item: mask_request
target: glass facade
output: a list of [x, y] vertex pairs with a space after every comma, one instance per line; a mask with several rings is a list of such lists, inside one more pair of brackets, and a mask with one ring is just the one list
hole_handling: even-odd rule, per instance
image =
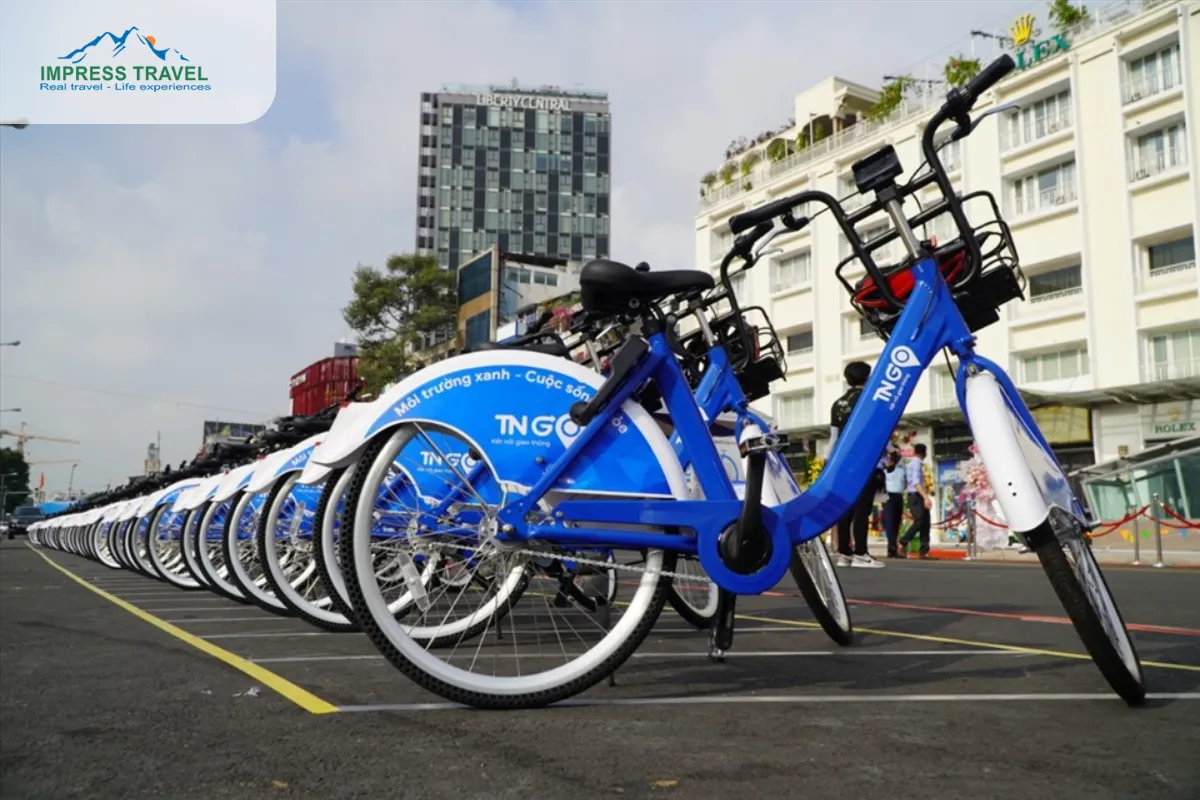
[[445, 92], [422, 95], [420, 168], [417, 237], [418, 252], [436, 254], [443, 268], [458, 269], [467, 259], [496, 244], [504, 251], [585, 261], [610, 255], [610, 117], [607, 100], [595, 95], [577, 98], [567, 94], [473, 94]]

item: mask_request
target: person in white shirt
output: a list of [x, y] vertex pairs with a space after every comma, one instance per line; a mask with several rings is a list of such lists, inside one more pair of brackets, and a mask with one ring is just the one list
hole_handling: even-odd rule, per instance
[[900, 542], [901, 552], [906, 551], [913, 538], [920, 535], [920, 558], [931, 559], [930, 551], [930, 530], [931, 526], [930, 511], [932, 504], [932, 499], [925, 485], [924, 460], [927, 455], [927, 448], [922, 442], [914, 445], [914, 456], [906, 463], [906, 487], [908, 499], [909, 512], [914, 520], [906, 535]]
[[887, 544], [887, 554], [889, 558], [902, 558], [903, 554], [899, 552], [898, 543], [899, 529], [903, 514], [906, 483], [905, 465], [898, 451], [892, 450], [887, 453], [884, 469], [886, 500], [883, 513], [883, 523]]

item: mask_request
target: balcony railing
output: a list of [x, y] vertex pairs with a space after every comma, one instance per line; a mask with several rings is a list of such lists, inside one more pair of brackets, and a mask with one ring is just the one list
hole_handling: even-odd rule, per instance
[[1143, 365], [1142, 376], [1142, 382], [1177, 380], [1200, 377], [1200, 357], [1187, 359], [1174, 359], [1162, 362], [1155, 362]]
[[[840, 151], [856, 145], [886, 129], [924, 115], [942, 104], [945, 94], [938, 92], [928, 93], [905, 100], [897, 111], [884, 120], [878, 122], [860, 121], [778, 162], [770, 163], [765, 160], [748, 177], [755, 188], [767, 185], [780, 177], [802, 169], [814, 162], [819, 162]], [[1168, 5], [1179, 0], [1113, 0], [1107, 3], [1089, 4], [1089, 15], [1065, 34], [1069, 42], [1081, 42], [1124, 24], [1133, 16], [1157, 7]], [[745, 178], [739, 175], [734, 183], [709, 190], [700, 201], [700, 209], [707, 209], [743, 194]], [[944, 55], [930, 59], [929, 66], [940, 71], [944, 62]], [[803, 126], [799, 126], [792, 132], [793, 136]]]
[[[1185, 147], [1182, 146], [1158, 152], [1142, 154], [1130, 159], [1128, 163], [1128, 174], [1130, 182], [1138, 182], [1187, 165], [1187, 152]], [[1185, 132], [1181, 131], [1181, 139]]]
[[1151, 266], [1148, 270], [1148, 274], [1151, 279], [1154, 279], [1169, 275], [1178, 274], [1196, 268], [1196, 260], [1187, 261], [1156, 267]]
[[1075, 182], [1063, 185], [1042, 191], [1030, 197], [1014, 196], [1009, 203], [1008, 213], [1015, 217], [1028, 215], [1047, 210], [1070, 203], [1077, 199], [1077, 190]]
[[1170, 90], [1182, 84], [1182, 74], [1178, 59], [1178, 51], [1176, 51], [1176, 57], [1172, 64], [1136, 78], [1126, 77], [1122, 87], [1123, 102], [1127, 105]]
[[737, 176], [732, 184], [713, 189], [707, 192], [699, 204], [703, 210], [745, 193], [744, 184], [748, 181], [753, 188], [765, 185], [777, 178], [801, 169], [814, 162], [820, 162], [833, 154], [870, 138], [882, 130], [922, 115], [939, 106], [944, 100], [944, 96], [936, 93], [906, 99], [896, 111], [886, 119], [876, 122], [862, 120], [778, 162], [763, 161], [747, 176]]
[[1070, 108], [1064, 108], [1042, 117], [1028, 120], [1019, 119], [1001, 127], [1001, 151], [1006, 152], [1029, 144], [1063, 131], [1070, 130], [1072, 126], [1072, 113]]
[[1082, 295], [1082, 287], [1073, 287], [1071, 288], [1049, 292], [1037, 295], [1030, 295], [1030, 302], [1036, 304], [1056, 301], [1075, 296]]

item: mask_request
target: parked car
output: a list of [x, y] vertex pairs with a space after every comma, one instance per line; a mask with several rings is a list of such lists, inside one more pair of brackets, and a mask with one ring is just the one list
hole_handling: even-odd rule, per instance
[[17, 507], [11, 514], [7, 531], [7, 538], [14, 539], [17, 534], [24, 535], [27, 529], [32, 523], [45, 519], [45, 515], [40, 506], [34, 505]]

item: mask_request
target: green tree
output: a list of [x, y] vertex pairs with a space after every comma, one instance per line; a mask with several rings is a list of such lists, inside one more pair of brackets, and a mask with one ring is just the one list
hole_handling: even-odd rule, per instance
[[901, 104], [909, 92], [915, 85], [915, 79], [909, 75], [902, 75], [892, 79], [882, 87], [879, 99], [866, 115], [870, 121], [882, 121], [888, 118]]
[[1069, 0], [1053, 0], [1049, 7], [1048, 16], [1054, 30], [1060, 34], [1065, 32], [1087, 19], [1089, 11], [1081, 4], [1076, 8]]
[[0, 491], [4, 495], [3, 506], [4, 512], [10, 513], [17, 507], [25, 503], [30, 496], [29, 489], [29, 467], [23, 455], [15, 449], [7, 448], [0, 448], [0, 483], [3, 487]]
[[355, 271], [353, 285], [354, 298], [343, 310], [343, 318], [356, 333], [360, 347], [359, 373], [369, 391], [375, 392], [412, 370], [412, 352], [422, 347], [422, 335], [453, 330], [457, 313], [455, 272], [439, 268], [436, 257], [411, 254], [399, 254], [390, 256], [383, 270], [360, 265]]
[[961, 87], [976, 76], [980, 72], [981, 66], [979, 59], [968, 59], [960, 54], [950, 58], [944, 67], [944, 76], [946, 83], [953, 87]]

